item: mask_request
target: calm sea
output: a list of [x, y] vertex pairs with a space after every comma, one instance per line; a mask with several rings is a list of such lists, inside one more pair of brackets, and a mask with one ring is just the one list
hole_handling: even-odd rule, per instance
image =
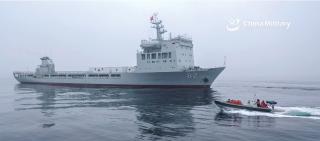
[[[74, 141], [91, 141], [154, 140], [204, 140], [243, 141], [253, 140], [276, 141], [320, 141], [320, 83], [303, 82], [216, 82], [212, 85], [212, 89], [203, 90], [195, 89], [149, 89], [109, 88], [84, 88], [23, 84], [19, 84], [12, 79], [2, 79], [0, 90], [0, 141], [59, 141], [63, 140]], [[223, 112], [222, 113], [212, 100], [229, 98], [248, 100], [258, 98], [268, 100], [274, 100], [278, 102], [277, 108], [280, 112], [270, 113], [250, 112], [243, 110], [235, 110]]]

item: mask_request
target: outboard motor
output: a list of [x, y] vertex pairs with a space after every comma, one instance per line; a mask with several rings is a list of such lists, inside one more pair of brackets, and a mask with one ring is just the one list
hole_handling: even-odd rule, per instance
[[273, 111], [274, 109], [274, 105], [278, 104], [277, 103], [276, 101], [266, 101], [266, 103], [271, 105], [272, 109]]

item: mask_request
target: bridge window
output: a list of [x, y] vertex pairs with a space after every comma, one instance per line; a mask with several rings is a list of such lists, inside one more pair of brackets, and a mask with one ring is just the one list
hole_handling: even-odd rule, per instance
[[161, 53], [158, 53], [158, 59], [161, 59]]
[[152, 59], [156, 59], [156, 53], [152, 53], [151, 56]]
[[169, 58], [171, 58], [171, 52], [168, 53]]
[[166, 59], [168, 55], [167, 53], [162, 53], [162, 59]]
[[141, 54], [142, 61], [143, 60], [145, 60], [145, 54]]
[[150, 59], [150, 54], [147, 54], [147, 59]]

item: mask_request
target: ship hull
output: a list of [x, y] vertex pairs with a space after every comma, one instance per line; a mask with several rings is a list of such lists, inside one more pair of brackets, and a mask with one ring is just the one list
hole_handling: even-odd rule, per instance
[[98, 87], [159, 87], [166, 87], [170, 88], [171, 87], [176, 88], [174, 87], [193, 88], [209, 88], [213, 82], [217, 77], [224, 69], [224, 67], [219, 67], [217, 68], [212, 68], [203, 70], [189, 71], [164, 72], [143, 72], [123, 73], [119, 73], [121, 77], [115, 78], [110, 77], [106, 78], [91, 78], [87, 77], [81, 78], [71, 78], [67, 77], [63, 78], [56, 78], [48, 77], [50, 78], [40, 77], [18, 77], [20, 74], [14, 73], [15, 79], [21, 83], [39, 84], [70, 86]]

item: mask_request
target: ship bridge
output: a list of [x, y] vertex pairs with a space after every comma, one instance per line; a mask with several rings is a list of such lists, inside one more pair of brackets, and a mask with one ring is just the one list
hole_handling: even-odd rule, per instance
[[170, 71], [179, 71], [192, 68], [194, 67], [193, 46], [192, 39], [186, 36], [182, 36], [180, 35], [172, 38], [171, 36], [167, 39], [163, 39], [163, 34], [167, 32], [167, 30], [165, 30], [161, 19], [160, 21], [155, 13], [150, 19], [150, 23], [153, 25], [152, 28], [156, 29], [156, 39], [142, 40], [140, 45], [141, 49], [137, 54], [137, 66], [136, 71], [141, 72], [155, 72], [159, 71], [163, 72]]

